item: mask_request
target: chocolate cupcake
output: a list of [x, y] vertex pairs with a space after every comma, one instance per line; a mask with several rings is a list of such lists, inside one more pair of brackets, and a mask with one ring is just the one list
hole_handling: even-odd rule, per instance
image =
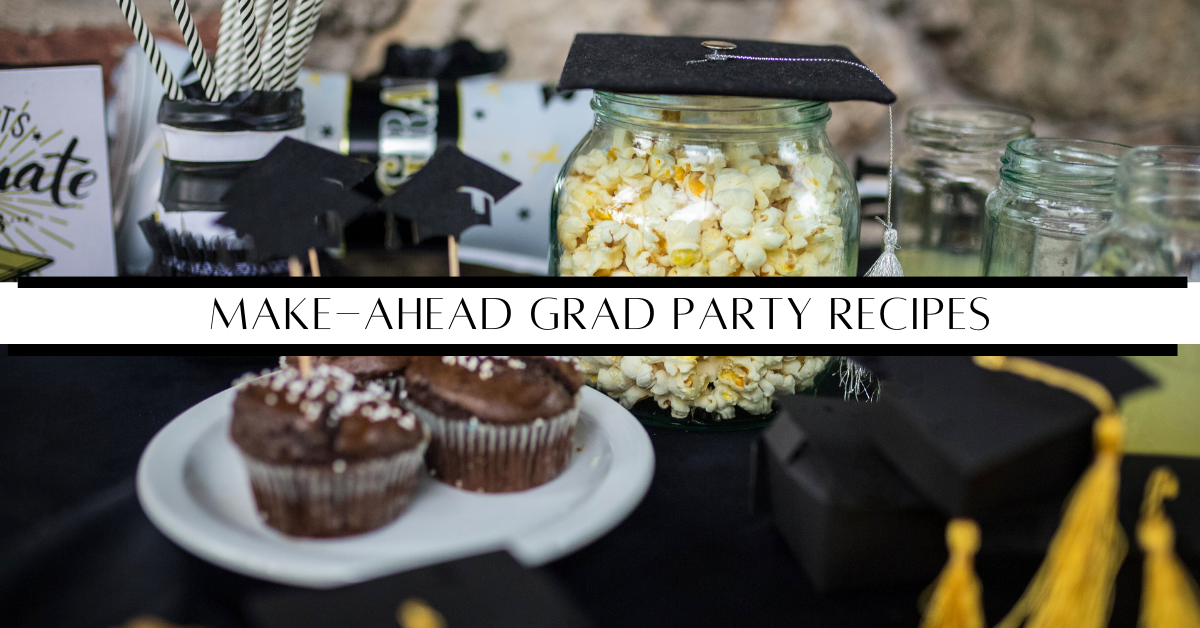
[[416, 356], [406, 371], [402, 402], [424, 421], [433, 438], [426, 458], [432, 474], [443, 482], [467, 490], [483, 492], [504, 492], [524, 490], [546, 483], [559, 475], [570, 460], [583, 380], [572, 357], [552, 358], [537, 356]]
[[[324, 364], [341, 368], [352, 373], [360, 384], [377, 383], [390, 392], [397, 393], [401, 385], [404, 370], [412, 359], [412, 356], [312, 356], [314, 366]], [[281, 365], [298, 368], [298, 356], [283, 356], [280, 361]]]
[[410, 503], [430, 436], [413, 414], [398, 407], [392, 395], [373, 383], [358, 389], [353, 374], [331, 365], [318, 365], [306, 379], [295, 369], [286, 367], [274, 373], [239, 382], [230, 434], [245, 458], [258, 511], [267, 524], [289, 535], [309, 537], [337, 537], [370, 531], [393, 521]]

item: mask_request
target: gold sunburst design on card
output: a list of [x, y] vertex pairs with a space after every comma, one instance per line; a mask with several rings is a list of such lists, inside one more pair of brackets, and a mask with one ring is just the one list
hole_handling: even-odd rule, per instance
[[19, 104], [0, 103], [0, 246], [22, 254], [30, 254], [53, 260], [53, 250], [75, 249], [71, 233], [71, 210], [83, 210], [82, 200], [89, 194], [87, 188], [99, 178], [96, 171], [88, 167], [91, 159], [78, 153], [78, 138], [66, 133], [60, 128], [45, 129], [40, 126], [34, 112], [29, 109], [29, 101]]

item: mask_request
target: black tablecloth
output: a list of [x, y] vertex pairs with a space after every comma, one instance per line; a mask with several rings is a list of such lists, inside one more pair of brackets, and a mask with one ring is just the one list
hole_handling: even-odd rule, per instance
[[[242, 626], [237, 599], [250, 591], [279, 586], [232, 574], [188, 555], [158, 533], [138, 508], [131, 481], [142, 449], [160, 427], [188, 407], [221, 390], [243, 372], [274, 365], [276, 357], [251, 358], [29, 358], [0, 357], [0, 609], [1, 624], [19, 626], [113, 626], [143, 612], [214, 628]], [[658, 462], [648, 496], [623, 524], [590, 546], [540, 569], [558, 580], [599, 627], [688, 626], [916, 627], [919, 588], [872, 594], [818, 596], [766, 516], [751, 510], [751, 446], [758, 432], [695, 433], [650, 430]], [[995, 622], [1014, 601], [1036, 567], [1036, 561], [980, 559], [989, 619]], [[1122, 572], [1113, 626], [1134, 626], [1140, 585], [1140, 562], [1132, 552]]]

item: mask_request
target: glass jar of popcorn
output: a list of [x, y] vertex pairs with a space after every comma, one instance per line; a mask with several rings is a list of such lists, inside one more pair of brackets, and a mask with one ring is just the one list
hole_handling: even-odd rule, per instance
[[591, 103], [597, 119], [592, 130], [569, 157], [556, 185], [552, 208], [552, 249], [550, 274], [566, 276], [814, 276], [853, 275], [857, 264], [860, 204], [853, 178], [830, 144], [824, 126], [830, 115], [828, 103], [739, 97], [637, 95], [596, 92]]
[[589, 384], [618, 401], [645, 422], [656, 426], [737, 429], [757, 426], [772, 418], [773, 402], [776, 395], [800, 393], [814, 388], [819, 377], [827, 372], [832, 364], [831, 356], [578, 356]]

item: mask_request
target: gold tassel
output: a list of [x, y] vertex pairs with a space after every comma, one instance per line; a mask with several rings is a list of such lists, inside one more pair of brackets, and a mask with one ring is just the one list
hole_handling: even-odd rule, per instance
[[974, 570], [974, 558], [980, 546], [980, 532], [977, 522], [960, 518], [951, 520], [946, 529], [946, 540], [950, 555], [947, 564], [927, 594], [928, 599], [920, 628], [986, 628], [982, 607], [981, 584]]
[[975, 358], [976, 365], [990, 370], [1010, 372], [1071, 392], [1088, 400], [1101, 412], [1094, 426], [1096, 455], [1093, 463], [1073, 490], [1065, 506], [1062, 520], [1041, 566], [1023, 595], [997, 628], [1102, 628], [1107, 625], [1111, 611], [1116, 574], [1127, 553], [1127, 541], [1118, 521], [1120, 466], [1123, 454], [1124, 426], [1114, 399], [1103, 385], [1083, 375], [1026, 358], [998, 356], [980, 356]]
[[1174, 527], [1163, 511], [1163, 500], [1177, 498], [1180, 484], [1174, 473], [1166, 467], [1159, 467], [1153, 471], [1147, 483], [1141, 518], [1137, 530], [1138, 542], [1145, 555], [1142, 604], [1139, 628], [1200, 628], [1200, 607], [1197, 585], [1174, 552], [1175, 538]]
[[416, 598], [409, 598], [398, 607], [396, 613], [396, 621], [401, 628], [446, 628], [446, 621], [443, 615], [423, 600]]

